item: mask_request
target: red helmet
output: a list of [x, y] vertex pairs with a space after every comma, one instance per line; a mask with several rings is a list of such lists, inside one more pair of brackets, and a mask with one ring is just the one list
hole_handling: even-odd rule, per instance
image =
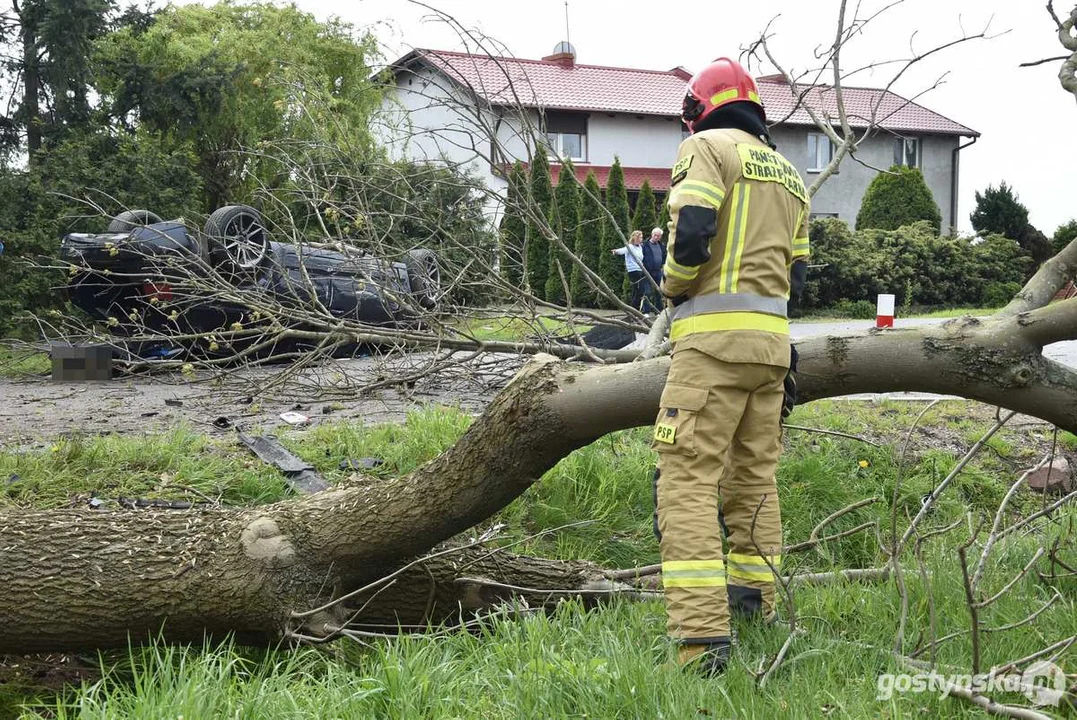
[[763, 108], [755, 81], [739, 63], [728, 58], [719, 58], [695, 74], [688, 83], [688, 90], [683, 102], [682, 119], [690, 131], [694, 133], [698, 124], [719, 108], [734, 102], [743, 101], [751, 102], [758, 106], [762, 113]]

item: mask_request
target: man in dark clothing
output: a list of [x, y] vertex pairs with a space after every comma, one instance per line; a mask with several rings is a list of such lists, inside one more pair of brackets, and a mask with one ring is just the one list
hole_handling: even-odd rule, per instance
[[662, 280], [662, 268], [666, 259], [666, 249], [662, 243], [663, 229], [655, 227], [652, 231], [649, 239], [642, 246], [644, 268], [654, 282], [654, 286], [648, 285], [645, 299], [647, 307], [644, 309], [648, 312], [657, 312], [663, 305], [658, 288]]

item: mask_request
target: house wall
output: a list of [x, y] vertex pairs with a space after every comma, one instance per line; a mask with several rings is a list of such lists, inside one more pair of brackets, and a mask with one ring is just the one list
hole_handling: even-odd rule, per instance
[[[461, 89], [430, 68], [420, 66], [416, 72], [398, 74], [396, 89], [384, 102], [381, 126], [376, 130], [393, 157], [422, 161], [445, 161], [466, 168], [500, 196], [508, 183], [490, 167], [491, 131], [496, 131], [500, 163], [528, 159], [529, 129], [539, 127], [538, 111], [500, 108], [476, 109]], [[680, 122], [673, 118], [593, 112], [588, 114], [587, 164], [609, 166], [618, 156], [625, 167], [670, 168], [682, 138]], [[848, 158], [838, 172], [830, 178], [813, 198], [813, 214], [834, 214], [853, 225], [865, 191], [877, 171]], [[955, 223], [950, 214], [952, 165], [952, 152], [961, 138], [954, 136], [921, 136], [921, 168], [942, 216], [944, 229]], [[809, 186], [819, 175], [808, 171], [808, 127], [784, 126], [771, 130], [780, 152], [798, 168]], [[893, 135], [884, 133], [862, 142], [857, 157], [873, 167], [889, 168], [893, 161]], [[492, 220], [500, 213], [496, 195], [487, 204]]]
[[[812, 199], [812, 214], [834, 214], [854, 226], [866, 188], [878, 172], [847, 157], [841, 164], [839, 172], [829, 178]], [[944, 230], [956, 222], [950, 217], [951, 205], [952, 151], [956, 148], [960, 138], [953, 136], [928, 136], [921, 136], [921, 153], [920, 166], [928, 186], [940, 210]], [[808, 172], [808, 133], [814, 131], [806, 127], [785, 126], [772, 129], [772, 137], [781, 153], [799, 169], [807, 185], [812, 185], [819, 173]], [[857, 154], [865, 164], [880, 168], [889, 168], [893, 163], [894, 137], [885, 133], [863, 141]]]
[[472, 174], [494, 192], [486, 203], [487, 212], [492, 222], [496, 222], [500, 209], [499, 197], [507, 186], [506, 180], [493, 172], [489, 161], [492, 149], [491, 135], [496, 132], [499, 145], [507, 151], [508, 161], [527, 158], [526, 145], [518, 130], [525, 122], [502, 117], [493, 109], [478, 108], [465, 97], [463, 92], [434, 70], [421, 66], [416, 71], [397, 74], [395, 92], [387, 94], [373, 129], [393, 160], [404, 159], [421, 162], [446, 162]]
[[673, 118], [602, 113], [590, 113], [588, 121], [588, 163], [596, 165], [612, 165], [616, 157], [620, 157], [621, 165], [631, 167], [671, 168], [676, 159], [678, 146], [682, 139], [680, 122]]

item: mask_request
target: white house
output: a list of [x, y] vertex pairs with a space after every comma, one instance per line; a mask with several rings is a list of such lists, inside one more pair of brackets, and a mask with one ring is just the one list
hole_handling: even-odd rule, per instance
[[[393, 88], [384, 105], [387, 128], [383, 138], [395, 157], [448, 162], [469, 168], [496, 191], [506, 187], [505, 170], [515, 160], [527, 161], [534, 138], [543, 138], [554, 156], [571, 159], [581, 182], [592, 170], [603, 187], [615, 157], [620, 159], [630, 194], [638, 190], [645, 180], [660, 194], [669, 190], [670, 167], [686, 131], [678, 118], [690, 73], [681, 67], [659, 71], [577, 64], [572, 46], [561, 42], [550, 56], [534, 60], [420, 49], [411, 52], [390, 65]], [[977, 132], [886, 90], [846, 87], [845, 102], [853, 128], [878, 127], [861, 145], [858, 155], [868, 165], [884, 168], [896, 163], [921, 167], [942, 213], [944, 224], [956, 225], [956, 190], [961, 137], [978, 138]], [[779, 75], [759, 78], [759, 89], [778, 148], [800, 170], [808, 183], [829, 162], [833, 148], [797, 101], [798, 95], [820, 112], [836, 115], [832, 89], [824, 86], [791, 88]], [[813, 199], [813, 215], [835, 216], [853, 222], [866, 187], [877, 171], [848, 160]], [[551, 166], [555, 184], [559, 165]]]

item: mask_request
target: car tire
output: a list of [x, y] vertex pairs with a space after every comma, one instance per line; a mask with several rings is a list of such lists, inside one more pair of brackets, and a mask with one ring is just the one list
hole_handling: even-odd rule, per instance
[[218, 209], [211, 214], [206, 222], [204, 232], [208, 239], [211, 263], [217, 266], [228, 265], [238, 270], [249, 271], [257, 269], [267, 258], [269, 251], [269, 235], [259, 212], [251, 207], [243, 205], [230, 205]]
[[432, 250], [419, 248], [409, 251], [404, 259], [412, 295], [421, 307], [427, 310], [432, 310], [436, 308], [440, 293], [440, 271], [436, 254]]
[[122, 212], [113, 218], [107, 228], [106, 232], [113, 233], [129, 232], [139, 226], [143, 226], [162, 222], [162, 218], [149, 210], [141, 209], [135, 209]]

